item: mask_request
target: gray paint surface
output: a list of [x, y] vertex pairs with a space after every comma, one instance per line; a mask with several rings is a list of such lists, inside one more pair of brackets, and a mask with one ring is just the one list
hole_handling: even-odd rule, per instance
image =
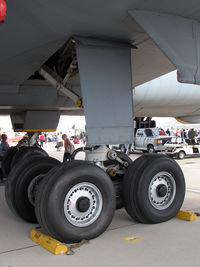
[[144, 84], [134, 88], [133, 96], [134, 102], [134, 113], [136, 117], [150, 116], [151, 117], [178, 117], [193, 116], [197, 122], [197, 115], [200, 119], [200, 86], [196, 85], [186, 84], [178, 82], [177, 79], [176, 71], [174, 71]]
[[[147, 81], [143, 70], [140, 64], [141, 60], [149, 63], [149, 57], [147, 51], [151, 51], [151, 44], [148, 43], [148, 36], [146, 32], [139, 27], [131, 17], [128, 11], [137, 9], [148, 10], [154, 10], [193, 19], [199, 20], [200, 14], [200, 5], [198, 0], [181, 0], [167, 1], [151, 0], [147, 1], [141, 0], [128, 0], [120, 1], [116, 4], [115, 0], [105, 1], [107, 0], [97, 1], [87, 0], [83, 1], [79, 0], [74, 1], [62, 0], [56, 2], [52, 0], [43, 0], [33, 1], [21, 0], [15, 1], [11, 0], [7, 0], [8, 9], [7, 10], [7, 17], [5, 22], [0, 28], [1, 43], [0, 44], [0, 84], [19, 84], [23, 82], [39, 68], [70, 36], [75, 35], [95, 37], [101, 39], [111, 39], [118, 40], [133, 41], [138, 44], [138, 49], [142, 44], [147, 43], [145, 50], [134, 63], [137, 70], [137, 75], [144, 74], [144, 80], [139, 82]], [[165, 64], [160, 64], [160, 70], [167, 71], [170, 63], [166, 61]], [[156, 76], [155, 68], [149, 68], [148, 78]], [[137, 80], [136, 74], [133, 80]], [[152, 52], [157, 55], [155, 51]], [[160, 58], [164, 57], [159, 55]]]
[[130, 11], [131, 16], [141, 25], [149, 35], [155, 42], [171, 60], [178, 70], [178, 77], [181, 82], [187, 83], [200, 84], [200, 24], [198, 21], [181, 17], [157, 12], [143, 11], [134, 10], [136, 11]]
[[86, 119], [88, 138], [89, 145], [98, 144], [133, 143], [133, 108], [131, 84], [130, 57], [130, 47], [119, 47], [113, 46], [109, 42], [104, 44], [103, 47], [101, 42], [94, 45], [89, 41], [83, 44], [78, 44], [77, 49], [78, 60], [81, 84], [83, 101]]
[[60, 116], [60, 112], [58, 110], [57, 112], [53, 111], [27, 111], [26, 113], [24, 126], [24, 130], [29, 129], [38, 130], [42, 129], [46, 129], [55, 130], [57, 127], [59, 120]]
[[[182, 77], [189, 74], [189, 78], [184, 80], [198, 83], [199, 77], [199, 31], [200, 5], [199, 0], [179, 0], [169, 1], [151, 0], [147, 1], [141, 0], [128, 0], [120, 1], [116, 4], [114, 0], [107, 1], [77, 0], [73, 1], [63, 0], [56, 2], [52, 0], [43, 0], [33, 1], [21, 0], [15, 1], [11, 0], [7, 0], [8, 9], [5, 23], [0, 26], [0, 98], [2, 105], [0, 105], [1, 112], [6, 113], [5, 109], [12, 110], [44, 109], [53, 110], [61, 109], [73, 114], [78, 112], [67, 100], [65, 108], [61, 99], [57, 105], [58, 95], [52, 100], [48, 94], [45, 106], [42, 101], [38, 101], [28, 89], [26, 94], [21, 95], [19, 89], [34, 72], [38, 70], [45, 61], [70, 37], [76, 35], [108, 40], [118, 40], [136, 44], [138, 49], [132, 51], [132, 70], [133, 86], [138, 85], [167, 72], [171, 71], [174, 67], [155, 44], [150, 41], [149, 32], [144, 30], [136, 22], [130, 14], [130, 11], [137, 10], [144, 10], [155, 11], [162, 15], [157, 20], [153, 21], [153, 33], [159, 25], [158, 38], [163, 37], [163, 32], [169, 34], [169, 40], [174, 42], [174, 46], [184, 52], [181, 56], [184, 62], [181, 61], [179, 70], [183, 74]], [[194, 37], [194, 42], [187, 42], [187, 53], [185, 53], [185, 36], [190, 39], [191, 35], [191, 20], [194, 21], [193, 29]], [[176, 28], [173, 24], [160, 23], [167, 18], [172, 16], [176, 18]], [[177, 56], [172, 53], [169, 56], [171, 61], [176, 65], [175, 59]], [[188, 72], [187, 67], [188, 61], [193, 70]], [[108, 111], [112, 113], [112, 105]], [[180, 40], [176, 37], [181, 33]], [[189, 55], [191, 62], [187, 60]], [[105, 109], [103, 103], [101, 109]], [[178, 60], [181, 58], [178, 53]], [[62, 108], [59, 107], [61, 101]], [[197, 72], [194, 74], [195, 67]], [[168, 25], [168, 28], [162, 27]], [[123, 117], [121, 122], [123, 125]]]

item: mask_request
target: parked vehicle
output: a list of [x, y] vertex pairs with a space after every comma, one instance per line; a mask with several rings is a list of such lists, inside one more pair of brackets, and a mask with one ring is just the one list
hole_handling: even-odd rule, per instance
[[165, 153], [170, 156], [173, 157], [175, 157], [179, 159], [183, 159], [187, 156], [199, 156], [200, 154], [200, 144], [196, 143], [192, 143], [192, 140], [173, 137], [170, 141], [165, 144]]
[[136, 133], [135, 140], [135, 148], [136, 150], [140, 150], [144, 152], [154, 153], [157, 152], [165, 151], [165, 147], [164, 144], [171, 139], [171, 136], [168, 136], [163, 129], [159, 128], [139, 128]]

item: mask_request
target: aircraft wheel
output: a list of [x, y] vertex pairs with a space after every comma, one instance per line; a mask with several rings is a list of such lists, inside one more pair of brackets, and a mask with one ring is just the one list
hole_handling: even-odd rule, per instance
[[99, 167], [89, 163], [73, 164], [77, 161], [65, 164], [49, 177], [47, 175], [42, 182], [44, 190], [36, 196], [36, 209], [40, 209], [35, 214], [40, 214], [39, 219], [39, 223], [43, 224], [50, 235], [63, 242], [77, 242], [84, 239], [88, 240], [97, 237], [106, 230], [112, 219], [115, 209], [115, 195], [114, 188], [109, 176]]
[[2, 164], [2, 168], [3, 176], [6, 177], [7, 177], [11, 169], [11, 163], [14, 156], [17, 153], [18, 149], [15, 145], [15, 147], [10, 147], [3, 158]]
[[20, 217], [29, 222], [37, 222], [37, 218], [36, 220], [34, 205], [36, 192], [37, 191], [37, 187], [39, 183], [46, 173], [48, 173], [53, 167], [61, 165], [61, 163], [57, 160], [53, 158], [49, 157], [45, 157], [24, 169], [22, 173], [20, 175], [20, 179], [17, 180], [15, 191], [15, 202], [16, 210]]
[[58, 168], [58, 166], [53, 168], [43, 177], [43, 178], [40, 182], [37, 189], [35, 197], [35, 204], [34, 202], [35, 213], [37, 220], [40, 226], [43, 230], [44, 232], [48, 233], [47, 227], [44, 221], [43, 217], [43, 213], [41, 212], [40, 211], [41, 207], [41, 203], [42, 203], [41, 199], [43, 196], [43, 192], [46, 186], [46, 182], [48, 181], [49, 177], [50, 177], [58, 171], [58, 169], [61, 169], [60, 165]]
[[20, 147], [19, 149], [12, 159], [11, 166], [12, 169], [19, 161], [23, 161], [24, 159], [29, 157], [29, 156], [34, 154], [35, 155], [48, 156], [47, 152], [44, 150], [38, 147], [29, 147], [31, 146], [27, 147], [23, 146], [24, 147]]
[[46, 222], [44, 218], [44, 214], [45, 210], [43, 210], [43, 206], [40, 204], [44, 202], [44, 193], [46, 189], [46, 185], [48, 181], [49, 182], [50, 179], [56, 179], [54, 178], [63, 174], [63, 171], [65, 171], [69, 168], [73, 168], [72, 167], [91, 164], [90, 162], [83, 160], [74, 160], [76, 161], [65, 162], [62, 167], [60, 166], [54, 168], [47, 173], [44, 177], [39, 185], [38, 189], [36, 193], [35, 202], [35, 213], [38, 221], [43, 230], [47, 233], [48, 233], [48, 228], [46, 224]]
[[145, 223], [146, 221], [138, 207], [137, 190], [139, 179], [140, 179], [141, 171], [143, 167], [152, 156], [156, 156], [158, 155], [145, 154], [138, 158], [130, 165], [125, 174], [123, 179], [122, 192], [124, 206], [128, 214], [136, 221]]
[[5, 195], [7, 203], [10, 209], [16, 214], [25, 220], [32, 223], [38, 223], [35, 215], [33, 203], [32, 205], [30, 201], [30, 196], [34, 197], [35, 192], [34, 191], [36, 185], [32, 184], [32, 196], [29, 187], [30, 183], [35, 179], [36, 184], [38, 182], [35, 178], [39, 175], [47, 173], [51, 168], [57, 165], [62, 164], [55, 159], [49, 157], [37, 156], [32, 156], [22, 162], [14, 167], [11, 171], [8, 177], [6, 186], [5, 191]]
[[149, 151], [145, 150], [142, 150], [143, 153], [147, 153]]
[[137, 191], [137, 201], [138, 207], [143, 216], [148, 223], [158, 223], [166, 221], [174, 217], [178, 212], [181, 207], [184, 200], [185, 192], [185, 183], [183, 174], [181, 169], [177, 163], [172, 159], [168, 157], [159, 157], [154, 158], [153, 160], [142, 168], [140, 178], [138, 182]]
[[124, 207], [124, 205], [122, 197], [122, 187], [123, 177], [117, 177], [119, 178], [113, 177], [116, 178], [112, 180], [114, 186], [116, 198], [116, 209], [120, 209]]
[[185, 152], [184, 151], [180, 151], [177, 156], [179, 160], [180, 159], [184, 159], [185, 157]]
[[148, 219], [144, 215], [142, 207], [141, 209], [139, 203], [142, 196], [139, 192], [138, 194], [139, 189], [139, 185], [141, 180], [142, 179], [144, 170], [149, 166], [149, 169], [151, 169], [151, 165], [155, 162], [156, 162], [160, 159], [163, 159], [163, 161], [167, 160], [169, 158], [165, 155], [151, 154], [145, 154], [140, 157], [133, 162], [125, 173], [123, 183], [123, 199], [125, 208], [129, 215], [135, 220], [144, 223], [149, 223]]

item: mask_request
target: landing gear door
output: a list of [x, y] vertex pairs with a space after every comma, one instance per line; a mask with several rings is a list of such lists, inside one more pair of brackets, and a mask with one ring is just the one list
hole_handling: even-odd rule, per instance
[[131, 46], [127, 44], [116, 43], [93, 39], [79, 38], [76, 41], [78, 63], [83, 101], [84, 108], [86, 119], [88, 138], [88, 142], [90, 145], [121, 144], [128, 144], [133, 143], [134, 128], [133, 121], [133, 104], [131, 80]]

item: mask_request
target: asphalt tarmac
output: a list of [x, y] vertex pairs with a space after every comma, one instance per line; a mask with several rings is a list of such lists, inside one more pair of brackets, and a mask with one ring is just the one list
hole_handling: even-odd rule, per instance
[[[200, 267], [200, 256], [199, 252], [200, 248], [200, 216], [197, 220], [190, 222], [184, 221], [176, 218], [164, 223], [151, 225], [149, 224], [140, 224], [133, 221], [129, 216], [124, 209], [116, 210], [115, 215], [111, 224], [104, 234], [74, 250], [74, 255], [54, 255], [30, 240], [29, 234], [37, 225], [28, 224], [13, 214], [9, 209], [5, 201], [4, 192], [4, 185], [0, 185], [0, 267], [21, 267], [68, 266], [72, 267], [77, 266], [85, 267], [96, 266], [111, 266], [156, 267], [191, 266], [196, 267]], [[177, 161], [180, 165], [184, 173], [186, 182], [186, 194], [184, 203], [182, 209], [195, 212], [200, 212], [200, 158], [190, 158]], [[58, 152], [52, 144], [47, 144], [44, 148], [48, 151], [49, 155], [61, 160], [64, 151]], [[141, 154], [134, 154], [130, 156], [133, 160]], [[83, 157], [80, 152], [79, 158]]]

